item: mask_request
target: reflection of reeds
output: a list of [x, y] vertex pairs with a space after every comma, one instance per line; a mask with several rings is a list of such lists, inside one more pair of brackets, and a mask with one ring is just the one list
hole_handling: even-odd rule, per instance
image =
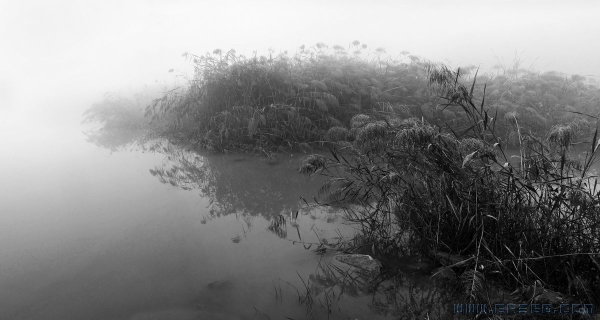
[[268, 230], [269, 230], [275, 234], [279, 237], [284, 239], [287, 238], [287, 233], [286, 220], [285, 216], [281, 215], [277, 215], [275, 219], [271, 220]]
[[[171, 185], [186, 190], [194, 190], [207, 200], [212, 214], [218, 217], [242, 212], [254, 216], [260, 215], [269, 220], [282, 213], [282, 208], [287, 209], [298, 205], [298, 194], [310, 189], [318, 187], [319, 181], [306, 181], [301, 175], [292, 175], [288, 166], [271, 166], [256, 158], [241, 158], [249, 161], [236, 161], [237, 157], [211, 154], [201, 154], [170, 142], [166, 139], [156, 139], [143, 144], [145, 150], [163, 153], [167, 156], [161, 165], [153, 167], [149, 172], [162, 183]], [[252, 166], [254, 170], [248, 170], [248, 166]], [[298, 215], [294, 212], [292, 218]], [[290, 215], [286, 212], [286, 218]]]
[[346, 295], [352, 299], [363, 296], [371, 296], [371, 301], [367, 307], [375, 314], [403, 319], [438, 319], [451, 317], [449, 305], [453, 302], [451, 297], [456, 296], [456, 291], [453, 287], [438, 286], [430, 282], [415, 279], [400, 275], [385, 280], [367, 276], [355, 268], [342, 268], [334, 264], [323, 264], [319, 262], [317, 271], [306, 279], [299, 275], [303, 287], [302, 291], [289, 282], [285, 282], [296, 290], [298, 297], [298, 302], [306, 307], [307, 313], [313, 319], [326, 318], [317, 316], [324, 314], [328, 318], [336, 316], [336, 311], [344, 312], [344, 305], [348, 302], [345, 298]]
[[270, 317], [266, 314], [260, 311], [255, 307], [253, 307], [257, 315], [262, 316], [260, 317], [264, 317], [264, 319], [270, 320]]
[[449, 315], [450, 310], [448, 306], [449, 296], [444, 297], [444, 292], [441, 288], [429, 285], [418, 284], [413, 281], [405, 281], [404, 285], [400, 287], [391, 286], [385, 289], [378, 295], [374, 295], [370, 306], [372, 310], [380, 314], [386, 315], [390, 314], [401, 319], [439, 319]]

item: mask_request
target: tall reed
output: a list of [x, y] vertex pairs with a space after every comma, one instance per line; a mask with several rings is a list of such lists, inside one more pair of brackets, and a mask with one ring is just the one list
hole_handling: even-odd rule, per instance
[[351, 143], [341, 143], [332, 152], [332, 157], [314, 156], [307, 158], [300, 171], [306, 174], [324, 174], [332, 179], [321, 189], [329, 201], [359, 204], [347, 211], [349, 219], [361, 226], [365, 236], [376, 243], [379, 250], [391, 253], [414, 251], [427, 255], [442, 252], [463, 255], [463, 282], [467, 295], [474, 301], [480, 300], [481, 281], [494, 280], [511, 287], [528, 285], [539, 279], [547, 286], [586, 301], [599, 301], [599, 280], [600, 198], [595, 177], [590, 173], [598, 155], [597, 129], [591, 140], [584, 140], [587, 149], [580, 158], [572, 158], [569, 148], [577, 141], [579, 132], [574, 124], [553, 127], [544, 139], [519, 129], [516, 117], [513, 125], [518, 132], [519, 156], [509, 157], [505, 142], [498, 134], [498, 114], [486, 106], [486, 85], [480, 98], [475, 96], [476, 74], [469, 85], [462, 84], [460, 71], [455, 72], [443, 65], [428, 64], [426, 68], [429, 82], [443, 100], [441, 107], [460, 108], [468, 121], [466, 126], [443, 129], [422, 119], [400, 119], [386, 116], [360, 115], [354, 116], [352, 129], [355, 140]]

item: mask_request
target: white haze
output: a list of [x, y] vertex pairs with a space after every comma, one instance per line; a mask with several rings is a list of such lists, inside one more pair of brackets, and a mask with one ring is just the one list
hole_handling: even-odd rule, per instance
[[[255, 231], [237, 245], [230, 240], [241, 228], [235, 214], [204, 225], [199, 218], [213, 211], [208, 197], [198, 197], [198, 190], [188, 191], [160, 183], [147, 171], [167, 160], [162, 153], [117, 152], [109, 155], [109, 151], [85, 142], [80, 124], [83, 111], [102, 99], [104, 92], [134, 93], [144, 86], [184, 81], [180, 75], [190, 75], [192, 68], [181, 56], [185, 51], [201, 55], [219, 48], [247, 55], [266, 54], [271, 46], [276, 52], [288, 50], [292, 55], [301, 44], [311, 46], [319, 42], [346, 46], [355, 39], [367, 44], [372, 51], [383, 46], [392, 56], [406, 50], [425, 59], [450, 63], [453, 67], [472, 64], [487, 68], [497, 63], [495, 54], [509, 64], [516, 51], [526, 63], [540, 70], [554, 70], [583, 75], [600, 75], [600, 6], [598, 1], [448, 1], [409, 1], [345, 0], [261, 1], [89, 0], [0, 0], [0, 275], [0, 319], [68, 319], [66, 313], [90, 315], [79, 319], [100, 319], [114, 311], [130, 320], [136, 312], [150, 312], [172, 303], [180, 305], [198, 298], [198, 288], [233, 274], [246, 278], [239, 295], [244, 304], [263, 299], [254, 293], [270, 290], [272, 275], [289, 280], [316, 268], [314, 254], [286, 241], [277, 241], [267, 230], [268, 222], [257, 217]], [[245, 180], [241, 167], [259, 170], [249, 162], [211, 161], [217, 170]], [[265, 175], [265, 185], [299, 185], [295, 178], [277, 174]], [[235, 184], [226, 179], [217, 182], [216, 188]], [[236, 312], [235, 305], [228, 304], [224, 311]], [[308, 198], [312, 189], [303, 187]], [[250, 284], [261, 284], [256, 291]], [[232, 296], [222, 301], [237, 301]], [[339, 225], [327, 223], [332, 230]]]
[[5, 131], [15, 127], [15, 119], [20, 118], [43, 123], [60, 119], [74, 123], [80, 120], [81, 112], [109, 91], [136, 91], [140, 86], [173, 81], [175, 75], [190, 74], [192, 68], [180, 55], [186, 51], [200, 55], [218, 48], [224, 50], [233, 49], [250, 57], [256, 49], [262, 55], [270, 48], [280, 51], [289, 50], [292, 54], [302, 43], [311, 46], [318, 42], [346, 45], [355, 39], [367, 44], [371, 50], [381, 46], [393, 55], [405, 50], [426, 59], [450, 63], [454, 66], [473, 64], [486, 68], [498, 63], [497, 56], [509, 64], [517, 53], [528, 68], [531, 64], [537, 70], [555, 70], [571, 74], [600, 75], [600, 20], [596, 17], [600, 10], [600, 1], [486, 1], [476, 0], [454, 1], [219, 1], [74, 1], [16, 1], [0, 0], [0, 125]]

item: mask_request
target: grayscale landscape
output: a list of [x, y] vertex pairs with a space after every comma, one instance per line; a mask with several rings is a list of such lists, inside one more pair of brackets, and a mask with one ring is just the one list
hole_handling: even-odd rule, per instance
[[[169, 1], [159, 0], [107, 1], [0, 1], [0, 320], [280, 319], [426, 319], [526, 317], [591, 318], [600, 302], [600, 191], [597, 181], [600, 107], [600, 1], [461, 1]], [[486, 309], [509, 304], [525, 304], [525, 310]]]

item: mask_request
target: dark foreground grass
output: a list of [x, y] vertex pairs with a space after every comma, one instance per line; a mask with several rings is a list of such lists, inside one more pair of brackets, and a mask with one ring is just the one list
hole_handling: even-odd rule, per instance
[[497, 115], [485, 106], [485, 97], [474, 98], [475, 77], [470, 86], [461, 85], [460, 75], [443, 66], [429, 65], [427, 71], [429, 82], [446, 102], [443, 106], [461, 108], [470, 121], [466, 127], [443, 130], [421, 119], [400, 119], [387, 116], [357, 115], [351, 119], [353, 142], [340, 141], [330, 157], [310, 156], [300, 170], [306, 174], [322, 174], [331, 177], [320, 192], [330, 202], [359, 204], [346, 211], [349, 220], [361, 226], [364, 242], [375, 244], [377, 251], [392, 255], [416, 253], [431, 257], [440, 252], [457, 255], [463, 259], [448, 267], [457, 271], [465, 296], [465, 302], [490, 303], [489, 288], [501, 286], [513, 289], [540, 283], [544, 288], [564, 293], [573, 301], [598, 304], [600, 300], [600, 246], [600, 198], [595, 177], [589, 172], [598, 155], [597, 129], [580, 158], [570, 157], [569, 149], [577, 140], [579, 131], [575, 125], [554, 126], [545, 137], [537, 137], [522, 130], [516, 117], [513, 122], [518, 135], [519, 155], [512, 159], [506, 155], [504, 143], [497, 134]]

